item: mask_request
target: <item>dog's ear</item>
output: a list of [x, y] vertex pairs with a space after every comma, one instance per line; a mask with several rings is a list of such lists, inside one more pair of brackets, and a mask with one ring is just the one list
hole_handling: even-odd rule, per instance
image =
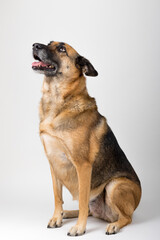
[[78, 56], [76, 59], [76, 66], [81, 69], [84, 74], [88, 76], [97, 76], [98, 74], [98, 73], [90, 62], [85, 58], [81, 56]]

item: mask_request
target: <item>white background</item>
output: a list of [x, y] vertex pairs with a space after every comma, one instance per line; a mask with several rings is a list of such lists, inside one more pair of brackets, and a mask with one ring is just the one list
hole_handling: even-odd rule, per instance
[[[67, 42], [72, 46], [82, 55], [89, 59], [100, 74], [95, 78], [88, 78], [87, 83], [89, 93], [96, 98], [100, 113], [105, 115], [122, 148], [125, 152], [140, 178], [142, 183], [143, 195], [141, 203], [134, 215], [132, 224], [122, 230], [115, 236], [105, 236], [106, 222], [89, 217], [86, 235], [75, 239], [143, 239], [159, 239], [160, 213], [160, 174], [160, 166], [159, 162], [160, 150], [159, 140], [160, 136], [160, 108], [159, 104], [160, 100], [160, 1], [152, 0], [83, 0], [79, 1], [71, 0], [61, 1], [1, 0], [0, 7], [0, 130], [0, 239], [15, 239], [45, 240], [54, 239], [70, 239], [66, 235], [71, 226], [75, 224], [76, 220], [66, 220], [61, 229], [46, 229], [49, 218], [52, 216], [54, 208], [51, 177], [48, 163], [39, 138], [38, 129], [39, 120], [38, 115], [38, 107], [41, 95], [42, 75], [36, 74], [31, 70], [32, 56], [32, 43], [37, 42], [46, 44], [52, 40]], [[65, 209], [76, 209], [78, 204], [74, 202], [66, 189], [64, 193]]]

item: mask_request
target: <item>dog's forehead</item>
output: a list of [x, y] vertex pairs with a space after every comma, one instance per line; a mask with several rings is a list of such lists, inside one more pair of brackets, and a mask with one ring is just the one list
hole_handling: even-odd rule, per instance
[[68, 44], [63, 42], [52, 41], [47, 45], [50, 46], [53, 50], [57, 47], [61, 45], [64, 46], [65, 46], [66, 49], [68, 54], [71, 55], [73, 55], [78, 54], [76, 50]]

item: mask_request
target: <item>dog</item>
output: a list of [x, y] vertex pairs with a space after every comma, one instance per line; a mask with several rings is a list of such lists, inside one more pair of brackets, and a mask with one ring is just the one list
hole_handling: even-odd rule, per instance
[[[98, 112], [95, 99], [89, 96], [86, 86], [86, 76], [96, 77], [98, 74], [90, 61], [80, 55], [67, 43], [51, 41], [48, 45], [37, 43], [33, 43], [33, 58], [39, 61], [31, 63], [34, 71], [44, 74], [44, 80], [42, 90], [42, 96], [39, 109], [40, 117], [39, 133], [47, 157], [49, 162], [52, 178], [55, 203], [55, 208], [53, 216], [48, 224], [48, 228], [61, 227], [63, 218], [68, 218], [79, 217], [76, 225], [71, 228], [68, 233], [69, 236], [77, 236], [85, 233], [87, 220], [88, 215], [103, 219], [109, 223], [106, 228], [105, 233], [109, 235], [117, 233], [121, 228], [132, 222], [132, 214], [139, 204], [141, 197], [141, 184], [138, 177], [118, 143], [110, 127], [107, 123], [106, 118]], [[67, 188], [75, 200], [79, 200], [79, 210], [68, 211], [63, 209], [62, 187], [63, 185]]]

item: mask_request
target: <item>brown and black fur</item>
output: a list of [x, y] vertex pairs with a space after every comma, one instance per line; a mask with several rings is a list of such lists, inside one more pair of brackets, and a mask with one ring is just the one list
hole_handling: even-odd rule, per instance
[[[44, 63], [38, 66], [34, 64], [33, 69], [45, 75], [42, 90], [42, 97], [40, 105], [40, 135], [46, 155], [49, 161], [51, 171], [55, 201], [55, 208], [53, 216], [49, 222], [48, 227], [52, 228], [61, 226], [63, 218], [78, 217], [77, 224], [70, 229], [68, 235], [75, 236], [83, 234], [86, 228], [87, 217], [89, 213], [94, 216], [105, 220], [109, 223], [106, 228], [106, 234], [112, 234], [118, 232], [120, 228], [130, 223], [132, 219], [132, 215], [139, 203], [141, 196], [141, 189], [140, 182], [135, 172], [118, 143], [111, 129], [108, 125], [105, 118], [99, 114], [96, 104], [95, 99], [90, 97], [87, 91], [85, 75], [90, 76], [97, 76], [97, 72], [89, 61], [80, 55], [68, 44], [56, 42], [51, 42], [47, 45], [37, 43], [33, 45], [33, 52], [34, 58]], [[79, 211], [67, 211], [63, 209], [62, 189], [63, 185], [67, 188], [75, 199], [79, 200]]]

